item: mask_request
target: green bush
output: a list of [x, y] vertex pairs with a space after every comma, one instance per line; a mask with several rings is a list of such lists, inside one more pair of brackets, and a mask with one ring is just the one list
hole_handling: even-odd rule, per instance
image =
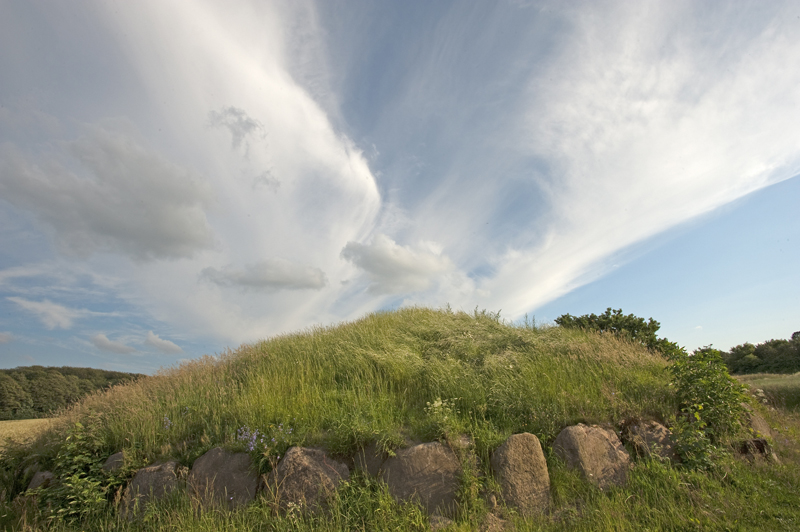
[[99, 514], [106, 507], [108, 490], [113, 482], [102, 469], [102, 464], [105, 457], [102, 440], [93, 432], [77, 421], [67, 432], [62, 445], [53, 463], [53, 474], [59, 480], [52, 485], [39, 490], [41, 508], [49, 519], [77, 522], [91, 515]]
[[692, 355], [677, 357], [670, 369], [674, 380], [670, 385], [674, 387], [682, 416], [678, 417], [673, 425], [673, 432], [676, 442], [677, 451], [687, 467], [700, 469], [710, 469], [718, 456], [723, 453], [722, 444], [725, 438], [734, 434], [741, 428], [741, 422], [744, 411], [742, 404], [746, 400], [745, 387], [741, 385], [730, 376], [718, 350], [707, 347], [695, 351]]

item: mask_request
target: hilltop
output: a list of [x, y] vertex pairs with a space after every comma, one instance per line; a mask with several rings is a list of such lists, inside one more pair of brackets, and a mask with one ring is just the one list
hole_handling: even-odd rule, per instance
[[[159, 462], [190, 468], [211, 449], [249, 453], [255, 470], [267, 476], [291, 447], [318, 448], [345, 464], [368, 445], [392, 455], [417, 442], [437, 442], [454, 449], [465, 439], [470, 449], [462, 458], [457, 510], [449, 530], [477, 530], [491, 512], [519, 530], [660, 530], [795, 529], [800, 521], [800, 478], [796, 448], [797, 420], [791, 413], [772, 411], [745, 395], [727, 375], [721, 361], [705, 355], [675, 359], [614, 334], [506, 323], [496, 314], [415, 308], [372, 314], [354, 322], [277, 337], [214, 357], [207, 357], [85, 397], [34, 443], [8, 449], [1, 464], [6, 526], [35, 525], [53, 530], [426, 530], [432, 519], [415, 505], [393, 499], [376, 477], [356, 472], [341, 483], [326, 512], [314, 514], [283, 510], [267, 493], [240, 509], [205, 508], [202, 512], [183, 490], [149, 508], [142, 521], [128, 521], [115, 509], [125, 487], [138, 469]], [[628, 444], [634, 463], [625, 485], [601, 490], [569, 467], [553, 451], [553, 443], [564, 428], [580, 424], [597, 425], [620, 435], [628, 425], [651, 420], [672, 428], [684, 464], [637, 456]], [[491, 467], [492, 455], [512, 434], [531, 433], [541, 442], [550, 478], [551, 508], [544, 514], [523, 518], [505, 506]], [[746, 401], [780, 430], [765, 441], [775, 449], [782, 465], [762, 459], [735, 459], [731, 445], [751, 436], [739, 401]], [[56, 481], [32, 495], [24, 492], [35, 471], [53, 471]], [[121, 468], [109, 473], [100, 468], [110, 455], [122, 451]]]

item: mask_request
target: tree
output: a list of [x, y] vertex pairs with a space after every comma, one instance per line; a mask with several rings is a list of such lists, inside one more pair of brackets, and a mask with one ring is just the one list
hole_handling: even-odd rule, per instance
[[15, 380], [8, 375], [0, 373], [0, 419], [13, 419], [19, 411], [29, 409], [31, 405], [30, 397], [26, 390]]
[[668, 356], [673, 356], [684, 351], [681, 347], [665, 338], [658, 338], [656, 334], [660, 327], [660, 323], [651, 317], [647, 320], [632, 314], [624, 315], [621, 309], [613, 310], [610, 306], [602, 315], [590, 314], [577, 317], [569, 314], [565, 314], [556, 318], [555, 322], [559, 325], [566, 328], [574, 328], [602, 332], [610, 332], [641, 343], [647, 347], [658, 351]]

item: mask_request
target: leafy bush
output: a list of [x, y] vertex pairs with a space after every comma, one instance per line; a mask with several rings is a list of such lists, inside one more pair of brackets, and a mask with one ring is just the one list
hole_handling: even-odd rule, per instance
[[53, 472], [58, 481], [49, 487], [39, 490], [43, 507], [49, 518], [74, 522], [102, 511], [107, 504], [107, 495], [110, 485], [108, 475], [101, 469], [104, 457], [102, 441], [95, 432], [88, 429], [77, 421], [68, 431], [53, 464]]
[[676, 442], [677, 451], [689, 468], [710, 469], [713, 465], [715, 458], [722, 453], [721, 444], [725, 437], [732, 435], [741, 428], [741, 420], [744, 413], [742, 402], [746, 400], [745, 387], [741, 385], [730, 376], [718, 350], [707, 347], [697, 350], [691, 355], [687, 355], [677, 358], [671, 367], [674, 387], [682, 414], [673, 425], [673, 432]]

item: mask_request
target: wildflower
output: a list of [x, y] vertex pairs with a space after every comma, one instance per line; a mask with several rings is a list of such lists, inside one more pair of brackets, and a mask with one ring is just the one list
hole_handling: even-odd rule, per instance
[[164, 417], [163, 424], [163, 426], [165, 430], [169, 430], [172, 426], [173, 424], [166, 414]]

